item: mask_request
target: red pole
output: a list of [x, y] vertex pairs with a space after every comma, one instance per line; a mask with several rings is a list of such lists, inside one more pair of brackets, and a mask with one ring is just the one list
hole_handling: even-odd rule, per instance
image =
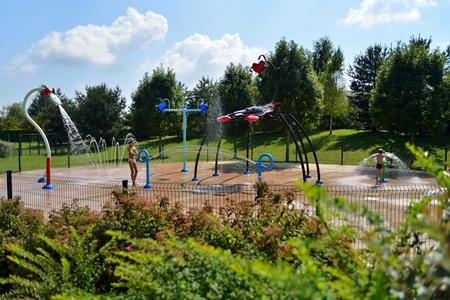
[[51, 158], [52, 157], [48, 156], [46, 158], [46, 184], [49, 185], [51, 184], [51, 177], [50, 173], [51, 167]]

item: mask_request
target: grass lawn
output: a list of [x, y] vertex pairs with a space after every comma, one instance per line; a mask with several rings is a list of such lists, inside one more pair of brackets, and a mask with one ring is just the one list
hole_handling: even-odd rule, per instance
[[[343, 163], [349, 165], [355, 165], [374, 151], [380, 147], [395, 154], [409, 165], [413, 159], [405, 147], [408, 137], [384, 132], [373, 133], [366, 131], [344, 130], [335, 130], [331, 136], [325, 131], [313, 131], [310, 136], [314, 145], [320, 164], [341, 164], [341, 149], [343, 149]], [[284, 133], [255, 133], [253, 140], [253, 157], [255, 161], [260, 154], [266, 152], [271, 154], [276, 161], [285, 161], [286, 154], [285, 137]], [[444, 165], [444, 156], [445, 148], [450, 149], [450, 137], [445, 135], [440, 137], [417, 137], [416, 145], [422, 147], [434, 157], [440, 165]], [[28, 170], [45, 169], [45, 150], [41, 149], [39, 156], [36, 143], [24, 143], [21, 159], [22, 170]], [[164, 148], [167, 152], [165, 161], [181, 161], [182, 154], [169, 150], [176, 148], [181, 150], [182, 144], [180, 138], [175, 137], [163, 139]], [[6, 158], [0, 158], [0, 173], [9, 170], [18, 171], [18, 154], [16, 149], [13, 154]], [[139, 141], [137, 149], [146, 148], [152, 156], [158, 153], [160, 144], [158, 139]], [[65, 150], [52, 154], [52, 167], [67, 167], [69, 161]], [[88, 155], [77, 155], [70, 158], [71, 166], [87, 164], [92, 160], [97, 160], [96, 156], [89, 160]], [[246, 156], [246, 138], [243, 136], [236, 139], [238, 155]], [[114, 163], [115, 155], [114, 148], [110, 147], [107, 151], [103, 152], [100, 160]], [[202, 161], [207, 157], [210, 161], [214, 160], [216, 142], [210, 142], [208, 151], [203, 152]], [[222, 149], [229, 152], [233, 152], [233, 140], [223, 140]], [[289, 161], [296, 161], [295, 146], [291, 141], [289, 152]], [[196, 148], [200, 143], [201, 139], [189, 139], [187, 147]], [[189, 151], [188, 156], [189, 161], [195, 160], [196, 151]], [[118, 157], [120, 157], [123, 150], [120, 145]], [[310, 163], [313, 158], [311, 154]]]

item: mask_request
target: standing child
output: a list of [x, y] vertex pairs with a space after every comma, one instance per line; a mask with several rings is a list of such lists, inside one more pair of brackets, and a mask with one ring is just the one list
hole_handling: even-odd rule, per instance
[[128, 162], [130, 167], [132, 183], [133, 186], [136, 186], [136, 180], [138, 172], [138, 171], [136, 160], [137, 156], [138, 158], [138, 153], [136, 147], [135, 148], [135, 143], [133, 140], [128, 146], [128, 157], [129, 155]]
[[376, 157], [376, 172], [377, 170], [376, 177], [376, 184], [377, 186], [381, 184], [382, 176], [383, 163], [384, 161], [383, 149], [378, 149], [378, 153]]

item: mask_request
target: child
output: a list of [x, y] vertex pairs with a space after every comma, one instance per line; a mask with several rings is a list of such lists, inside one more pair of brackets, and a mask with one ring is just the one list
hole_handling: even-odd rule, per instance
[[128, 162], [130, 167], [132, 183], [132, 186], [136, 186], [136, 180], [138, 172], [136, 160], [137, 156], [138, 158], [138, 153], [136, 148], [135, 145], [135, 141], [133, 141], [129, 144], [128, 149], [128, 157], [129, 155]]
[[384, 157], [383, 152], [384, 152], [382, 148], [378, 149], [378, 153], [376, 157], [376, 172], [377, 170], [376, 177], [376, 186], [377, 186], [381, 184], [382, 177], [381, 179], [383, 165]]

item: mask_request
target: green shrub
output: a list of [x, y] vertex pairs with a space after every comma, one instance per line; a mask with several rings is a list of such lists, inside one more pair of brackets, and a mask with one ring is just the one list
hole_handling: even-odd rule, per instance
[[[17, 198], [10, 200], [0, 199], [0, 277], [5, 277], [15, 273], [22, 273], [11, 261], [7, 260], [7, 252], [5, 245], [9, 243], [20, 245], [26, 249], [31, 249], [37, 246], [35, 238], [38, 234], [42, 232], [44, 225], [42, 212], [37, 210], [29, 209], [25, 209], [19, 198]], [[2, 291], [2, 287], [0, 287], [0, 292]]]
[[[115, 203], [105, 207], [101, 215], [75, 205], [65, 206], [61, 211], [52, 213], [47, 224], [43, 227], [42, 219], [28, 216], [24, 222], [20, 214], [27, 214], [18, 201], [0, 203], [0, 224], [10, 238], [0, 245], [3, 253], [9, 252], [8, 261], [0, 263], [17, 266], [5, 273], [8, 277], [0, 280], [4, 285], [3, 297], [23, 297], [67, 299], [313, 299], [450, 299], [450, 231], [449, 220], [450, 176], [418, 150], [410, 146], [420, 165], [436, 178], [442, 188], [440, 193], [413, 204], [408, 208], [404, 223], [396, 230], [389, 230], [380, 216], [363, 207], [347, 203], [342, 197], [330, 197], [323, 188], [306, 184], [298, 184], [316, 209], [316, 216], [310, 216], [302, 211], [292, 208], [293, 195], [289, 193], [279, 194], [271, 193], [264, 184], [258, 186], [258, 196], [255, 203], [230, 201], [215, 216], [208, 201], [202, 207], [185, 214], [178, 205], [164, 198], [153, 203], [124, 193], [116, 193]], [[336, 225], [335, 218], [344, 218], [349, 215], [366, 220], [370, 229], [364, 237], [358, 236], [365, 245], [365, 249], [354, 249], [352, 242], [356, 237], [350, 226]], [[442, 218], [431, 217], [427, 209], [432, 200], [442, 211]], [[42, 233], [36, 243], [36, 232]], [[425, 238], [432, 247], [424, 245]]]
[[2, 158], [9, 157], [13, 152], [13, 146], [11, 144], [0, 140], [0, 158]]
[[84, 291], [94, 293], [105, 270], [105, 262], [100, 258], [104, 251], [107, 251], [108, 245], [98, 249], [96, 244], [92, 239], [92, 231], [88, 228], [83, 236], [79, 235], [75, 229], [71, 228], [67, 241], [63, 242], [58, 240], [54, 240], [42, 235], [38, 237], [44, 247], [38, 247], [32, 251], [27, 251], [22, 247], [15, 244], [7, 244], [6, 248], [11, 254], [7, 257], [18, 266], [29, 272], [25, 276], [11, 275], [7, 278], [0, 279], [0, 284], [5, 285], [10, 285], [11, 289], [2, 295], [3, 298], [27, 298], [48, 299], [53, 295], [62, 293]]

